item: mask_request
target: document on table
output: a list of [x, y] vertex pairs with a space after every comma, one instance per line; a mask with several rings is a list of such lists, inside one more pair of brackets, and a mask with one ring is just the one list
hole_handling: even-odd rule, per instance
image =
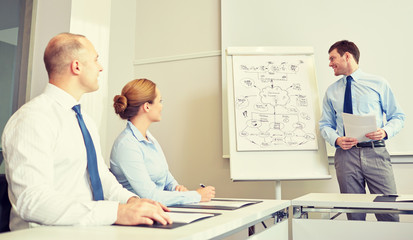
[[395, 200], [397, 202], [413, 202], [413, 195], [398, 195]]
[[203, 202], [195, 203], [192, 205], [207, 206], [217, 206], [232, 207], [239, 208], [245, 205], [254, 203], [256, 202], [240, 201], [233, 201], [227, 200], [229, 201], [214, 200], [212, 200], [208, 202]]
[[176, 205], [171, 206], [169, 207], [184, 208], [189, 208], [208, 209], [231, 210], [237, 209], [239, 209], [238, 208], [253, 204], [260, 202], [261, 201], [253, 201], [237, 200], [217, 199], [213, 199], [212, 201], [206, 202], [193, 203]]
[[189, 223], [205, 218], [212, 217], [215, 215], [212, 213], [200, 213], [182, 212], [169, 212], [166, 214], [168, 214], [173, 222], [180, 223]]
[[374, 202], [413, 202], [413, 195], [403, 195], [392, 194], [388, 195], [381, 195], [377, 196], [374, 200]]
[[358, 142], [362, 142], [371, 140], [369, 138], [365, 137], [365, 134], [377, 131], [376, 119], [375, 115], [355, 115], [346, 113], [342, 113], [343, 118], [343, 122], [345, 130], [345, 136], [348, 137], [357, 138]]
[[218, 213], [196, 212], [192, 212], [176, 211], [172, 211], [167, 213], [170, 217], [173, 222], [172, 224], [163, 225], [157, 222], [156, 222], [152, 225], [140, 224], [135, 227], [153, 228], [168, 229], [172, 229], [196, 222], [197, 221], [216, 216], [221, 214], [222, 213]]

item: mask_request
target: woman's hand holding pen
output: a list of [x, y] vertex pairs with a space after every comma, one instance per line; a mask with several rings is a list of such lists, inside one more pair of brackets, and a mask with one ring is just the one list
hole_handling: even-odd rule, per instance
[[197, 189], [197, 191], [201, 196], [201, 202], [205, 202], [209, 201], [213, 198], [215, 197], [215, 188], [212, 186], [205, 186], [202, 184], [201, 183], [201, 188]]

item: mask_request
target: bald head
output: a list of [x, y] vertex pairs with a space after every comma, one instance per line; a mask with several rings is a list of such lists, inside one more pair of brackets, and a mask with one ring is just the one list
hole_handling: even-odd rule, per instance
[[61, 74], [68, 70], [70, 65], [73, 60], [80, 57], [79, 55], [80, 51], [84, 49], [84, 44], [87, 40], [85, 36], [76, 34], [66, 33], [61, 33], [50, 40], [45, 50], [44, 55], [44, 61], [49, 77], [49, 79], [56, 75]]

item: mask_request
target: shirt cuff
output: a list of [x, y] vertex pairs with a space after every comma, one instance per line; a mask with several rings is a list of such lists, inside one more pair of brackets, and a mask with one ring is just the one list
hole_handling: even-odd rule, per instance
[[126, 204], [128, 200], [132, 197], [136, 197], [140, 198], [139, 196], [134, 193], [131, 192], [125, 189], [124, 190], [120, 195], [119, 198], [120, 203], [125, 204]]
[[339, 148], [339, 147], [336, 143], [337, 140], [340, 136], [336, 134], [335, 135], [331, 137], [329, 142], [331, 146], [336, 147], [334, 148]]
[[188, 191], [189, 195], [188, 199], [193, 200], [193, 202], [200, 202], [201, 200], [201, 195], [196, 191], [189, 191], [189, 193]]
[[113, 201], [98, 201], [91, 214], [90, 218], [85, 218], [85, 222], [80, 222], [80, 225], [86, 225], [84, 226], [93, 225], [111, 225], [115, 223], [117, 219], [118, 210], [119, 204], [119, 202]]
[[392, 137], [393, 137], [393, 133], [391, 128], [387, 128], [385, 125], [382, 129], [386, 132], [386, 137], [383, 138], [383, 140], [386, 140]]

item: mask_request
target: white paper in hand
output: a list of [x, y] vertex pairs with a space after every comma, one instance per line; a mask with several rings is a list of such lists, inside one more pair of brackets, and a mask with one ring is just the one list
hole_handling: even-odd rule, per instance
[[348, 137], [357, 138], [358, 142], [362, 142], [372, 140], [364, 136], [368, 133], [377, 131], [376, 120], [376, 119], [375, 115], [355, 115], [346, 113], [342, 113], [345, 132], [345, 136]]

